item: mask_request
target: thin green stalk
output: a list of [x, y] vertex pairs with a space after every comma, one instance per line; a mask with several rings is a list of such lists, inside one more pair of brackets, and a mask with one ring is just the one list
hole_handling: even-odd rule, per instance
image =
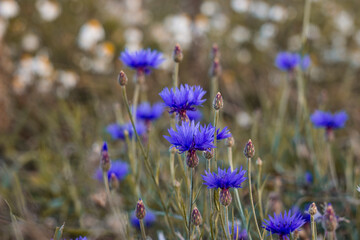
[[311, 4], [311, 0], [307, 0], [305, 1], [304, 12], [303, 22], [302, 37], [302, 46], [303, 48], [306, 43], [308, 34], [308, 30], [310, 23]]
[[190, 184], [189, 201], [189, 208], [188, 225], [188, 239], [191, 240], [191, 222], [192, 222], [191, 220], [193, 200], [192, 198], [193, 198], [193, 168], [190, 168]]
[[146, 236], [145, 229], [143, 221], [143, 219], [140, 219], [139, 222], [140, 222], [140, 226], [142, 238], [144, 240], [146, 240]]
[[222, 212], [220, 208], [220, 220], [222, 229], [226, 239], [229, 240], [230, 240], [228, 237], [228, 235], [225, 228], [224, 216], [222, 215], [224, 215], [223, 210]]
[[[171, 178], [174, 183], [175, 180], [175, 173], [174, 166], [175, 156], [176, 150], [175, 152], [172, 148], [170, 151], [170, 160], [169, 162], [170, 166], [170, 170]], [[171, 116], [171, 120], [170, 122], [171, 128], [175, 129], [176, 122], [175, 124], [176, 115], [174, 112]]]
[[224, 213], [225, 217], [224, 215], [225, 221], [225, 227], [226, 235], [228, 239], [232, 239], [229, 237], [231, 236], [229, 230], [230, 230], [229, 226], [228, 213], [228, 207], [226, 206], [224, 206]]
[[331, 144], [328, 139], [328, 141], [326, 143], [327, 153], [327, 157], [330, 170], [330, 174], [334, 185], [336, 189], [338, 189], [338, 185], [337, 178], [335, 163], [333, 158], [331, 148]]
[[217, 150], [216, 145], [217, 147], [217, 131], [216, 131], [218, 123], [219, 115], [219, 110], [214, 110], [214, 128], [215, 126], [214, 135], [214, 141], [213, 145], [215, 146], [214, 151], [214, 156], [215, 164], [217, 164]]
[[140, 136], [138, 134], [132, 114], [130, 108], [126, 92], [126, 88], [124, 85], [122, 88], [123, 95], [123, 99], [125, 103], [127, 111], [129, 115], [134, 131], [137, 141], [137, 142], [140, 147], [141, 152], [144, 158], [144, 160], [147, 171], [154, 183], [159, 196], [160, 202], [163, 208], [164, 213], [165, 211], [165, 216], [167, 223], [169, 226], [173, 236], [176, 237], [176, 236], [172, 223], [169, 218], [169, 214], [168, 209], [165, 204], [160, 188], [158, 184], [155, 176], [152, 170], [151, 169], [151, 165], [149, 160], [149, 156], [145, 151], [144, 147], [141, 142]]
[[175, 90], [178, 86], [178, 77], [179, 67], [179, 63], [177, 62], [175, 62], [174, 68], [173, 83], [174, 92]]
[[[137, 109], [137, 106], [139, 97], [140, 87], [139, 81], [137, 79], [135, 86], [132, 103], [133, 105], [133, 112], [136, 116]], [[136, 175], [138, 167], [138, 160], [136, 154], [136, 143], [135, 138], [134, 136], [131, 140], [132, 145], [132, 154], [135, 161], [136, 162], [135, 167], [133, 170], [135, 174]], [[136, 127], [136, 117], [134, 120], [134, 124]]]
[[[211, 229], [210, 232], [211, 239], [213, 239], [212, 222], [212, 214], [213, 210], [212, 201], [212, 189], [207, 189], [209, 198], [209, 204], [208, 213], [208, 217], [210, 228]], [[211, 159], [208, 159], [206, 162], [207, 166], [206, 167], [208, 172], [211, 172]]]
[[214, 108], [213, 107], [212, 102], [214, 99], [217, 93], [218, 89], [218, 77], [216, 76], [212, 76], [211, 78], [210, 89], [211, 87], [210, 92], [210, 109]]
[[264, 219], [263, 211], [262, 202], [262, 194], [261, 181], [262, 165], [262, 164], [257, 165], [259, 166], [258, 179], [258, 188], [259, 208], [261, 220], [262, 223]]
[[313, 240], [317, 240], [317, 236], [316, 223], [313, 215], [309, 216], [311, 217], [311, 239]]
[[228, 150], [228, 157], [229, 165], [231, 169], [232, 172], [233, 170], [233, 160], [232, 151], [232, 147], [228, 147], [227, 152]]
[[251, 175], [251, 158], [247, 158], [248, 162], [248, 176], [249, 188], [250, 200], [255, 223], [257, 229], [258, 235], [259, 233], [259, 238], [262, 240], [261, 232], [260, 231], [257, 220], [256, 215], [254, 204], [252, 193]]

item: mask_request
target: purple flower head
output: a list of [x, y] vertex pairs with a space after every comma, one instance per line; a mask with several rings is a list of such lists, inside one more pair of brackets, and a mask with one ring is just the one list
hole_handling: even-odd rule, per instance
[[203, 115], [201, 111], [200, 110], [197, 110], [193, 111], [187, 111], [187, 115], [190, 121], [194, 121], [193, 120], [197, 122], [200, 121], [203, 117]]
[[[298, 206], [293, 206], [291, 209], [292, 212], [296, 214], [297, 214], [297, 213], [301, 215], [305, 222], [305, 223], [309, 223], [311, 222], [310, 215], [307, 211], [309, 208], [310, 204], [306, 204], [304, 208], [302, 209], [301, 210]], [[305, 209], [306, 209], [306, 210], [302, 210]]]
[[220, 132], [220, 127], [218, 130], [217, 128], [217, 133], [216, 137], [218, 141], [225, 139], [226, 139], [232, 136], [230, 132], [226, 126], [225, 128], [223, 128]]
[[161, 117], [162, 114], [164, 110], [165, 105], [161, 102], [159, 102], [155, 103], [151, 106], [149, 102], [142, 102], [137, 108], [136, 114], [137, 118], [146, 121], [154, 121]]
[[87, 237], [85, 237], [79, 236], [79, 237], [74, 240], [87, 240]]
[[168, 130], [170, 136], [164, 136], [166, 140], [167, 140], [171, 143], [171, 147], [174, 147], [179, 150], [180, 154], [186, 151], [190, 152], [201, 151], [207, 151], [212, 148], [216, 148], [213, 144], [214, 133], [214, 129], [209, 123], [208, 127], [207, 125], [201, 126], [200, 123], [195, 124], [195, 121], [189, 122], [183, 122], [182, 125], [176, 125], [176, 132], [173, 128]]
[[[248, 240], [248, 235], [246, 229], [241, 230], [236, 224], [234, 227], [234, 235], [233, 239], [242, 240]], [[229, 223], [229, 231], [231, 235], [232, 233], [232, 227]], [[237, 237], [236, 239], [236, 235], [237, 233]]]
[[[108, 175], [108, 180], [110, 181], [112, 174], [113, 176], [113, 173], [118, 181], [122, 181], [127, 175], [130, 171], [128, 163], [118, 160], [116, 161], [112, 161], [111, 166], [107, 173]], [[101, 168], [97, 169], [97, 170], [95, 174], [95, 178], [100, 181], [104, 180], [103, 179], [103, 171]]]
[[286, 52], [279, 52], [276, 57], [275, 62], [276, 67], [283, 71], [284, 71], [288, 72], [293, 70], [301, 61], [301, 57], [300, 55], [296, 53]]
[[312, 184], [313, 182], [313, 175], [310, 173], [312, 172], [306, 171], [305, 176], [304, 176], [306, 184]]
[[201, 106], [205, 99], [202, 99], [206, 92], [199, 86], [190, 86], [186, 84], [180, 86], [180, 88], [173, 89], [164, 88], [159, 94], [165, 103], [170, 109], [169, 113], [173, 113], [175, 112], [180, 116], [185, 117], [188, 111], [195, 111], [197, 106]]
[[[110, 134], [113, 139], [119, 139], [124, 140], [125, 138], [125, 136], [124, 131], [127, 130], [129, 134], [129, 138], [131, 138], [135, 135], [134, 132], [131, 122], [127, 122], [129, 123], [121, 124], [115, 123], [111, 124], [106, 127], [106, 131]], [[136, 122], [136, 129], [140, 137], [142, 135], [146, 132], [146, 127], [144, 123], [142, 122]]]
[[301, 59], [300, 62], [300, 66], [303, 71], [307, 70], [311, 63], [311, 60], [309, 55], [307, 55], [307, 54], [301, 57], [300, 53], [299, 55]]
[[289, 239], [288, 236], [293, 232], [298, 229], [305, 224], [305, 221], [302, 216], [299, 212], [294, 213], [292, 216], [291, 211], [290, 209], [289, 211], [284, 213], [285, 214], [280, 213], [279, 215], [275, 214], [274, 213], [274, 217], [273, 217], [269, 215], [269, 220], [264, 220], [262, 228], [263, 227], [264, 228], [272, 234], [276, 234], [279, 235], [279, 239], [286, 240], [284, 239]]
[[152, 50], [149, 48], [147, 49], [142, 49], [138, 51], [135, 51], [131, 52], [127, 49], [121, 53], [120, 58], [121, 61], [127, 66], [135, 70], [139, 73], [143, 73], [148, 74], [150, 73], [152, 68], [158, 68], [159, 65], [165, 60], [162, 53], [157, 51], [158, 50]]
[[347, 122], [348, 117], [347, 113], [345, 111], [341, 111], [333, 114], [330, 112], [328, 112], [317, 110], [310, 116], [310, 119], [313, 124], [316, 128], [325, 128], [328, 130], [343, 128], [345, 125], [346, 120]]
[[102, 151], [101, 149], [102, 152], [107, 151], [108, 151], [108, 149], [107, 142], [105, 141], [103, 142]]
[[[147, 211], [145, 216], [143, 220], [145, 227], [149, 227], [153, 225], [156, 220], [156, 216], [153, 212], [149, 211]], [[136, 218], [135, 213], [134, 211], [131, 215], [131, 222], [132, 226], [138, 229], [140, 229], [140, 223], [138, 219]]]
[[227, 170], [218, 168], [218, 173], [212, 173], [205, 171], [205, 175], [202, 175], [203, 180], [204, 182], [203, 184], [208, 186], [207, 189], [216, 188], [226, 189], [233, 188], [241, 188], [241, 185], [246, 179], [245, 175], [246, 171], [242, 170], [242, 166], [239, 171], [236, 169], [232, 172], [230, 167]]

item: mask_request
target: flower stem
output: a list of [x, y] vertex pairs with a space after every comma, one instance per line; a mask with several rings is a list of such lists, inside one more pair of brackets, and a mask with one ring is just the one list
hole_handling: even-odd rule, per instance
[[[208, 216], [209, 224], [211, 229], [212, 229], [212, 219], [211, 221], [213, 208], [212, 205], [212, 189], [207, 189], [208, 193], [209, 201]], [[208, 172], [210, 173], [211, 171], [211, 159], [208, 159], [206, 163], [207, 163], [207, 166], [206, 167]], [[211, 230], [210, 229], [210, 233], [211, 239], [213, 239], [213, 235]]]
[[228, 239], [228, 235], [226, 230], [225, 227], [224, 218], [223, 214], [224, 216], [223, 210], [222, 212], [220, 208], [220, 220], [222, 229], [226, 239], [229, 240], [231, 239]]
[[142, 238], [144, 240], [146, 240], [146, 236], [145, 229], [143, 221], [143, 219], [140, 219], [139, 222], [140, 222], [140, 226]]
[[262, 223], [264, 219], [263, 211], [262, 202], [262, 196], [261, 181], [262, 165], [262, 164], [257, 165], [259, 166], [258, 178], [257, 182], [258, 180], [258, 188], [259, 208], [261, 220]]
[[213, 76], [211, 77], [210, 96], [210, 110], [213, 107], [212, 102], [215, 97], [218, 90], [218, 78], [217, 76]]
[[188, 239], [191, 240], [191, 215], [192, 211], [193, 199], [192, 200], [193, 196], [192, 197], [193, 193], [193, 168], [190, 168], [190, 183], [189, 200], [189, 208], [188, 225]]
[[179, 67], [179, 63], [177, 62], [175, 62], [174, 69], [173, 80], [173, 84], [174, 92], [175, 90], [178, 86], [178, 77]]
[[251, 158], [247, 158], [248, 162], [248, 176], [249, 188], [250, 200], [255, 223], [257, 229], [258, 235], [259, 233], [259, 238], [262, 240], [261, 232], [260, 231], [257, 220], [254, 204], [252, 193], [251, 175]]
[[225, 228], [227, 239], [231, 239], [230, 236], [231, 236], [229, 230], [230, 230], [229, 226], [228, 213], [228, 207], [226, 206], [224, 206], [225, 220]]
[[214, 147], [215, 145], [214, 152], [214, 158], [216, 165], [217, 163], [217, 147], [216, 149], [217, 143], [217, 131], [216, 131], [218, 123], [219, 115], [219, 110], [215, 110], [214, 113], [214, 129], [215, 127], [214, 134]]
[[317, 240], [317, 236], [316, 223], [313, 215], [310, 215], [311, 219], [311, 239], [313, 240]]
[[335, 168], [336, 169], [334, 161], [332, 154], [331, 148], [331, 144], [328, 139], [326, 144], [327, 152], [327, 158], [329, 162], [330, 174], [335, 188], [337, 191], [338, 187], [337, 176], [336, 172]]
[[165, 217], [167, 224], [168, 224], [173, 236], [175, 237], [176, 235], [171, 221], [170, 220], [169, 215], [168, 208], [165, 204], [161, 191], [155, 176], [152, 170], [151, 169], [151, 164], [150, 162], [148, 153], [146, 153], [143, 145], [136, 129], [135, 124], [132, 113], [131, 113], [129, 104], [126, 92], [126, 88], [124, 85], [122, 88], [123, 95], [123, 99], [125, 103], [127, 111], [131, 121], [137, 141], [137, 142], [140, 147], [141, 152], [144, 158], [145, 165], [148, 173], [153, 181], [155, 185], [155, 187], [158, 193], [160, 202], [165, 213]]

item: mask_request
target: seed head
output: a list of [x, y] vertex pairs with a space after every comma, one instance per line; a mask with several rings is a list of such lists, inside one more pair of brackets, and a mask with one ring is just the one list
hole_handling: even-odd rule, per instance
[[199, 159], [196, 153], [196, 151], [189, 151], [187, 155], [187, 166], [190, 168], [194, 168], [198, 165], [199, 161]]
[[182, 50], [179, 44], [177, 43], [175, 46], [173, 53], [173, 60], [178, 63], [182, 61], [183, 59], [183, 55]]
[[206, 151], [203, 151], [203, 156], [208, 160], [212, 159], [214, 156], [214, 149], [212, 148]]
[[244, 154], [246, 158], [253, 158], [255, 154], [255, 149], [253, 144], [251, 140], [252, 139], [249, 139], [244, 149]]
[[226, 207], [229, 206], [232, 201], [232, 197], [230, 192], [229, 189], [221, 189], [220, 192], [220, 203], [224, 206]]
[[213, 107], [215, 110], [219, 110], [219, 109], [223, 108], [223, 100], [222, 96], [220, 92], [218, 92], [215, 97], [213, 101]]
[[119, 75], [118, 76], [118, 82], [120, 85], [121, 86], [126, 86], [128, 82], [128, 79], [125, 73], [123, 72], [125, 71], [120, 71]]
[[192, 221], [195, 226], [199, 226], [200, 225], [202, 221], [202, 217], [200, 211], [196, 208], [198, 207], [194, 207], [192, 212], [191, 217]]
[[144, 218], [146, 214], [145, 206], [144, 205], [142, 200], [140, 199], [139, 199], [136, 206], [135, 212], [136, 218], [140, 220]]

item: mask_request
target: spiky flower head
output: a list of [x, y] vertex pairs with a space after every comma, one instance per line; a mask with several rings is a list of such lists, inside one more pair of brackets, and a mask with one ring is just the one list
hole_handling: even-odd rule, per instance
[[167, 140], [171, 143], [171, 147], [175, 147], [180, 153], [186, 152], [204, 151], [208, 151], [209, 149], [214, 148], [213, 142], [214, 128], [210, 125], [205, 125], [201, 126], [200, 123], [196, 123], [193, 121], [189, 122], [185, 122], [181, 125], [176, 125], [176, 131], [172, 128], [168, 130], [170, 136], [164, 136], [166, 140]]
[[202, 217], [200, 212], [197, 207], [194, 207], [192, 211], [191, 218], [192, 221], [195, 226], [199, 226], [200, 225], [202, 221]]
[[224, 140], [222, 139], [227, 139], [232, 137], [232, 135], [229, 130], [228, 127], [224, 127], [221, 131], [219, 127], [216, 131], [217, 131], [216, 137], [217, 141]]
[[[115, 160], [117, 161], [112, 161], [111, 166], [107, 171], [108, 180], [110, 181], [113, 175], [115, 177], [117, 181], [121, 181], [129, 174], [130, 170], [128, 163], [124, 162], [120, 160]], [[102, 169], [98, 169], [95, 174], [95, 178], [100, 181], [104, 180], [103, 179], [103, 176]]]
[[216, 110], [221, 110], [219, 109], [223, 108], [223, 100], [222, 96], [220, 92], [218, 92], [213, 100], [213, 108]]
[[144, 218], [146, 214], [146, 212], [144, 204], [142, 200], [140, 199], [139, 199], [136, 206], [135, 212], [136, 218], [140, 220], [143, 219], [144, 219]]
[[182, 50], [179, 44], [177, 43], [175, 46], [173, 53], [173, 58], [174, 62], [178, 63], [182, 61], [183, 59], [183, 55]]
[[223, 169], [218, 168], [218, 173], [213, 172], [213, 173], [205, 171], [205, 175], [201, 175], [204, 182], [203, 184], [209, 186], [207, 187], [208, 189], [215, 188], [225, 189], [234, 188], [241, 188], [241, 185], [246, 179], [245, 175], [246, 171], [241, 169], [243, 168], [241, 166], [238, 172], [238, 168], [231, 172], [231, 168], [226, 169], [222, 170]]
[[[117, 139], [121, 140], [125, 140], [125, 134], [126, 132], [131, 140], [132, 137], [136, 137], [134, 131], [133, 127], [130, 121], [129, 123], [121, 124], [115, 123], [111, 124], [106, 127], [106, 131], [110, 134], [113, 139], [117, 140]], [[140, 121], [137, 121], [135, 125], [136, 127], [137, 132], [139, 135], [140, 136], [146, 133], [146, 127], [144, 123]]]
[[128, 82], [128, 79], [125, 73], [123, 72], [125, 71], [120, 71], [119, 75], [118, 76], [118, 82], [120, 86], [126, 86]]
[[108, 171], [110, 169], [111, 163], [110, 158], [108, 152], [108, 147], [106, 142], [104, 142], [102, 147], [101, 152], [100, 164], [102, 171]]
[[279, 235], [279, 239], [283, 240], [288, 239], [289, 235], [293, 232], [298, 229], [305, 224], [305, 221], [300, 213], [298, 212], [291, 214], [291, 210], [290, 209], [287, 213], [285, 210], [284, 214], [280, 213], [279, 215], [275, 214], [274, 213], [274, 217], [273, 217], [269, 215], [269, 219], [264, 220], [262, 228], [263, 227], [264, 228], [272, 234], [276, 234]]
[[[143, 222], [145, 226], [146, 227], [150, 227], [155, 223], [156, 219], [156, 215], [151, 211], [147, 211], [145, 217], [143, 218]], [[140, 229], [140, 224], [139, 220], [136, 216], [134, 211], [131, 215], [130, 221], [132, 226], [138, 229]]]
[[322, 217], [322, 225], [325, 231], [330, 232], [332, 232], [336, 230], [338, 226], [338, 217], [337, 217], [333, 208], [331, 204], [329, 203], [326, 208], [323, 216]]
[[137, 51], [130, 51], [127, 49], [121, 53], [120, 58], [121, 61], [127, 66], [137, 71], [138, 74], [144, 74], [142, 73], [149, 74], [151, 71], [151, 69], [155, 69], [159, 67], [159, 66], [165, 59], [162, 53], [157, 51], [158, 50], [152, 50], [150, 48], [146, 49], [142, 49]]
[[276, 67], [283, 71], [289, 72], [295, 69], [296, 66], [300, 64], [301, 60], [301, 56], [299, 54], [290, 52], [279, 52], [276, 57], [275, 62]]
[[199, 110], [195, 110], [197, 111], [187, 111], [186, 113], [190, 121], [194, 120], [194, 121], [198, 122], [199, 121], [203, 118], [203, 115], [201, 111]]
[[184, 119], [188, 119], [187, 115], [187, 111], [197, 111], [196, 106], [202, 106], [202, 103], [206, 101], [203, 98], [206, 92], [199, 86], [190, 86], [186, 84], [179, 87], [181, 88], [164, 88], [159, 94], [163, 100], [166, 105], [170, 108], [169, 113], [176, 113], [180, 118]]
[[310, 119], [314, 126], [318, 128], [333, 129], [343, 128], [344, 127], [347, 120], [348, 120], [348, 116], [346, 112], [345, 111], [341, 111], [333, 114], [331, 112], [327, 112], [319, 110], [316, 110], [310, 117]]
[[146, 121], [154, 121], [161, 117], [162, 114], [164, 110], [165, 105], [161, 102], [154, 103], [151, 107], [151, 104], [148, 102], [142, 102], [137, 108], [136, 114], [137, 118]]
[[250, 138], [245, 146], [244, 150], [244, 154], [246, 158], [253, 158], [255, 154], [255, 149], [251, 139]]

